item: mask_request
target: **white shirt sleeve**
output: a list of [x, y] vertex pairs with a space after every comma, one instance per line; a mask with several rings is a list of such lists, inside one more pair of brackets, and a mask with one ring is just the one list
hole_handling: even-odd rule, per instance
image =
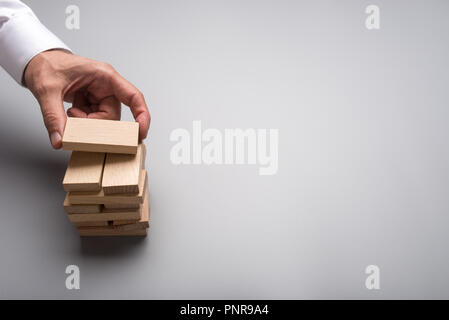
[[23, 73], [27, 65], [34, 56], [41, 52], [52, 49], [62, 49], [70, 51], [68, 47], [42, 24], [28, 6], [18, 0], [0, 0], [0, 65], [20, 84], [22, 84]]

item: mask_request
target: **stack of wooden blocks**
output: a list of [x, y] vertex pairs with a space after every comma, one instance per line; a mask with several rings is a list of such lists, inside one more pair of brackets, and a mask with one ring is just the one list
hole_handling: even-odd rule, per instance
[[148, 179], [145, 164], [146, 150], [144, 144], [138, 142], [138, 123], [119, 121], [73, 118], [68, 118], [63, 137], [63, 149], [73, 151], [70, 160], [63, 182], [64, 189], [67, 193], [64, 202], [64, 208], [71, 222], [75, 224], [80, 236], [146, 236], [149, 225], [149, 212]]

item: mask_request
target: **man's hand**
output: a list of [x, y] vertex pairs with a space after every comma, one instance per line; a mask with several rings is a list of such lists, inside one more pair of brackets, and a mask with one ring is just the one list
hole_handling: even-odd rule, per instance
[[45, 125], [48, 131], [52, 146], [56, 149], [62, 148], [62, 138], [66, 121], [66, 115], [64, 110], [63, 101], [72, 102], [72, 106], [67, 112], [68, 116], [76, 117], [119, 120], [121, 116], [121, 102], [130, 108], [135, 119], [139, 124], [139, 136], [141, 140], [146, 138], [150, 122], [150, 115], [142, 93], [113, 69], [110, 65], [85, 58], [60, 50], [53, 50], [40, 53], [31, 60], [24, 73], [25, 84], [39, 102], [43, 116]]

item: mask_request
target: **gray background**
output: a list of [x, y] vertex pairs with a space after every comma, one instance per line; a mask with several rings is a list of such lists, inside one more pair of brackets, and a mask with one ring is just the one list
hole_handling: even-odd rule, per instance
[[[64, 196], [61, 182], [70, 153], [51, 150], [37, 103], [30, 93], [13, 82], [5, 72], [0, 72], [0, 298], [276, 298], [449, 298], [448, 197], [449, 159], [448, 138], [449, 60], [447, 1], [53, 1], [27, 1], [42, 21], [78, 54], [108, 62], [143, 91], [149, 102], [153, 119], [148, 140], [151, 211], [151, 227], [148, 239], [80, 239], [61, 206]], [[182, 127], [191, 130], [192, 120], [202, 120], [204, 128], [277, 128], [280, 132], [278, 175], [260, 177], [256, 166], [173, 166], [169, 160], [171, 130]], [[371, 3], [381, 6], [381, 30], [371, 32], [365, 28], [365, 7]], [[381, 290], [371, 292], [365, 288], [365, 266], [376, 263], [381, 269]], [[68, 291], [65, 287], [65, 267], [73, 263], [81, 268], [81, 291]], [[65, 7], [75, 3], [81, 8], [81, 29], [73, 32], [65, 28]], [[123, 111], [123, 119], [131, 120], [129, 110]]]

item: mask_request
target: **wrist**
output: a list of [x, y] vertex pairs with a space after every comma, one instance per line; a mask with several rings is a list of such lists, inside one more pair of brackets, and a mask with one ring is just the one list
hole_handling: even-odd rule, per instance
[[34, 84], [39, 83], [45, 81], [44, 77], [50, 72], [54, 73], [58, 73], [63, 70], [63, 63], [67, 56], [72, 55], [69, 51], [62, 49], [53, 49], [45, 51], [39, 53], [30, 60], [23, 73], [22, 84], [33, 92]]

